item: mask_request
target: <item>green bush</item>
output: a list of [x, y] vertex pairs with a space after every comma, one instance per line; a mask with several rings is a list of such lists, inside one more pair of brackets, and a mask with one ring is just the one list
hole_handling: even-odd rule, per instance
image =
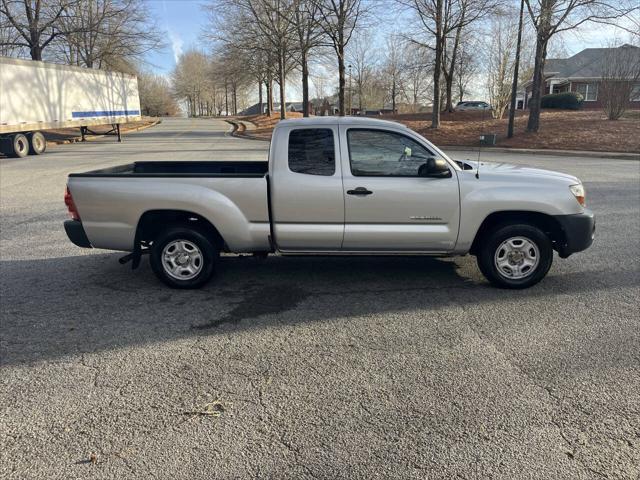
[[577, 110], [582, 108], [584, 98], [580, 93], [574, 92], [565, 92], [561, 93], [544, 95], [541, 100], [541, 107], [544, 108], [568, 109]]

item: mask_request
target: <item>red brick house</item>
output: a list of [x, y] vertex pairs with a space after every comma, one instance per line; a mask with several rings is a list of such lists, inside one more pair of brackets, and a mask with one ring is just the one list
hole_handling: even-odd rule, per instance
[[[568, 92], [568, 91], [581, 93], [584, 99], [583, 108], [588, 109], [598, 109], [603, 107], [598, 98], [598, 90], [603, 74], [603, 67], [612, 53], [616, 48], [624, 48], [633, 49], [632, 54], [640, 60], [640, 48], [626, 44], [619, 47], [609, 48], [588, 48], [566, 59], [546, 59], [544, 73], [545, 79], [544, 94]], [[640, 109], [640, 82], [634, 86], [629, 102], [629, 109]], [[525, 90], [525, 109], [531, 97], [532, 83], [531, 80], [521, 85]]]

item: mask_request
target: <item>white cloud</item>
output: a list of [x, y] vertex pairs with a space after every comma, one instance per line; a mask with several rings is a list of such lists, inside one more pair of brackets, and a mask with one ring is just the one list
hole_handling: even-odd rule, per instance
[[177, 64], [181, 55], [182, 55], [184, 42], [179, 34], [175, 33], [169, 26], [169, 17], [167, 13], [166, 2], [163, 0], [162, 3], [162, 7], [164, 16], [165, 24], [171, 43], [175, 63]]
[[169, 30], [168, 32], [171, 43], [173, 53], [176, 64], [178, 63], [179, 59], [183, 52], [183, 47], [184, 43], [182, 39], [179, 34], [174, 33], [173, 31]]

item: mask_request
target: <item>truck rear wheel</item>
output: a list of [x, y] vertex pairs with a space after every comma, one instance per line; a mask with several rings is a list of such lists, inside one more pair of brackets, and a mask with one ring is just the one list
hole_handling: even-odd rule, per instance
[[23, 158], [27, 156], [29, 152], [29, 143], [27, 138], [23, 133], [18, 133], [10, 136], [8, 140], [8, 147], [6, 152], [9, 156], [17, 158]]
[[157, 277], [171, 288], [186, 289], [194, 289], [202, 286], [209, 281], [214, 272], [219, 253], [213, 244], [201, 232], [185, 227], [174, 227], [161, 234], [153, 241], [150, 258], [151, 266]]
[[517, 289], [527, 288], [537, 283], [545, 277], [551, 266], [553, 259], [553, 250], [550, 240], [544, 232], [534, 226], [525, 224], [500, 226], [484, 238], [477, 257], [478, 266], [483, 274], [491, 283], [502, 288]]
[[44, 136], [41, 132], [37, 131], [38, 132], [32, 132], [29, 136], [29, 153], [35, 155], [39, 155], [45, 152], [47, 144], [46, 145], [46, 140]]

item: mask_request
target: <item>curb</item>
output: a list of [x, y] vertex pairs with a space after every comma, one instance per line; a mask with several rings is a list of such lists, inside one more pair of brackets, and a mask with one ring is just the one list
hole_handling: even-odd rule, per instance
[[246, 129], [243, 133], [238, 133], [240, 122], [235, 120], [225, 119], [225, 122], [229, 123], [234, 129], [230, 132], [233, 137], [252, 140], [257, 141], [270, 142], [270, 139], [260, 138], [246, 133]]
[[[66, 144], [81, 143], [82, 141], [81, 137], [74, 137], [76, 138], [61, 140], [47, 140], [47, 146], [64, 145]], [[152, 127], [162, 123], [162, 119], [158, 119], [148, 125], [144, 125], [126, 130], [121, 132], [123, 136], [124, 135], [133, 132], [141, 131]], [[85, 135], [85, 141], [89, 141], [97, 139], [106, 137], [108, 135]]]
[[626, 160], [640, 160], [640, 154], [623, 152], [609, 152], [587, 151], [565, 150], [537, 149], [508, 148], [504, 147], [476, 147], [466, 146], [444, 145], [438, 145], [438, 148], [445, 150], [450, 150], [470, 152], [476, 153], [480, 152], [495, 153], [511, 153], [534, 154], [554, 156], [565, 156], [595, 158], [621, 159]]

